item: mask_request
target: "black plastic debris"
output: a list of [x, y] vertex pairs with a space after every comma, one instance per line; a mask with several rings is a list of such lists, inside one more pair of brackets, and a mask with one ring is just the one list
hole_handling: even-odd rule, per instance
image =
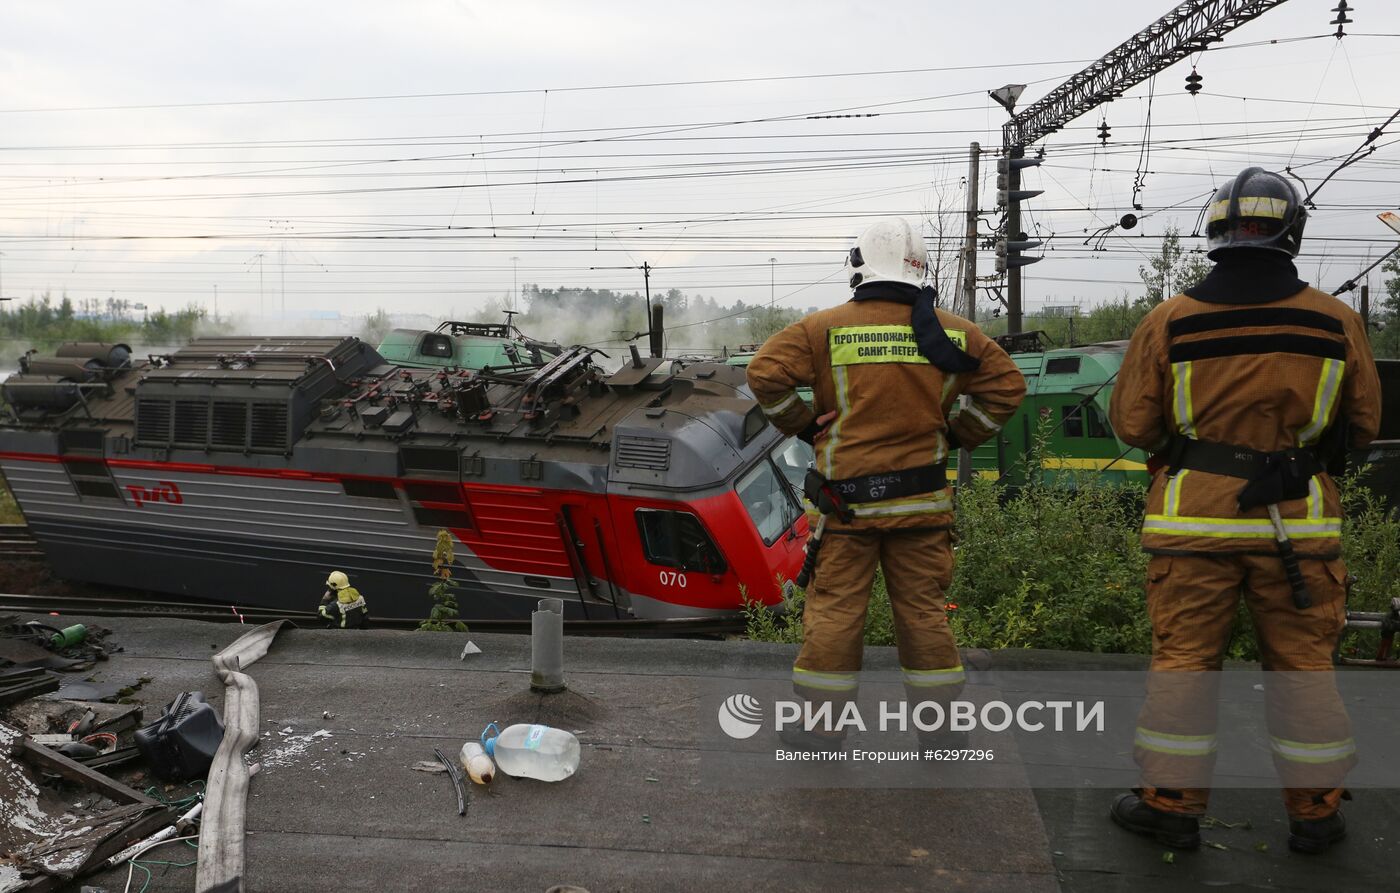
[[170, 781], [183, 781], [206, 777], [224, 733], [223, 723], [217, 710], [206, 702], [202, 692], [184, 692], [164, 708], [160, 718], [135, 732], [136, 744], [155, 776]]

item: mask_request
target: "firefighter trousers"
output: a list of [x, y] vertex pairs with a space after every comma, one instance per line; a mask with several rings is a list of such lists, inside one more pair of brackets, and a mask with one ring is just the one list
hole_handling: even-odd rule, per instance
[[828, 531], [822, 544], [813, 581], [806, 593], [804, 613], [804, 642], [793, 669], [794, 691], [810, 701], [842, 702], [854, 699], [863, 655], [863, 641], [867, 610], [877, 566], [881, 567], [892, 608], [898, 652], [906, 691], [911, 700], [950, 700], [960, 692], [965, 679], [960, 656], [945, 613], [945, 594], [953, 576], [953, 555], [950, 530], [930, 528], [881, 530], [869, 529]]
[[1341, 560], [1303, 560], [1300, 565], [1313, 602], [1307, 610], [1295, 608], [1280, 558], [1273, 555], [1222, 555], [1152, 556], [1148, 567], [1147, 606], [1153, 629], [1153, 654], [1146, 699], [1136, 729], [1134, 755], [1142, 771], [1143, 801], [1162, 811], [1198, 815], [1205, 812], [1214, 762], [1219, 674], [1241, 596], [1252, 616], [1266, 680], [1266, 713], [1274, 768], [1282, 784], [1286, 810], [1292, 819], [1319, 819], [1337, 811], [1345, 775], [1357, 763], [1349, 720], [1335, 685], [1332, 657], [1345, 621], [1345, 569]]

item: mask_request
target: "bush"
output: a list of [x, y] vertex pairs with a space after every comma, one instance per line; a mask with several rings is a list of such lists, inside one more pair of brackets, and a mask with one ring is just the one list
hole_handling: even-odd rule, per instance
[[[1092, 474], [1059, 475], [1054, 482], [1034, 481], [1013, 493], [986, 479], [975, 479], [958, 497], [955, 577], [948, 594], [950, 623], [961, 647], [1034, 648], [1097, 652], [1151, 653], [1151, 630], [1145, 607], [1145, 573], [1148, 556], [1140, 550], [1139, 531], [1144, 493], [1140, 488], [1108, 485]], [[1364, 485], [1365, 470], [1339, 481], [1344, 509], [1343, 555], [1354, 580], [1348, 602], [1352, 610], [1383, 611], [1400, 595], [1400, 514]], [[804, 595], [798, 590], [788, 601], [786, 615], [746, 601], [748, 636], [759, 641], [801, 643], [800, 615]], [[871, 645], [894, 645], [892, 616], [883, 580], [877, 573], [867, 616], [864, 642]], [[1257, 660], [1252, 621], [1242, 601], [1227, 653], [1228, 659]], [[1344, 645], [1347, 654], [1372, 655], [1376, 648], [1376, 633], [1350, 634]]]
[[[1343, 556], [1353, 582], [1349, 590], [1348, 607], [1353, 611], [1388, 612], [1392, 599], [1400, 598], [1400, 511], [1388, 505], [1363, 483], [1368, 473], [1367, 467], [1339, 481], [1344, 514], [1343, 527]], [[1341, 650], [1346, 656], [1374, 657], [1380, 633], [1364, 632], [1345, 636]]]
[[429, 618], [422, 621], [418, 628], [422, 631], [448, 631], [467, 632], [469, 627], [459, 619], [459, 607], [453, 591], [457, 585], [452, 579], [452, 569], [455, 559], [452, 537], [448, 530], [439, 530], [432, 558], [433, 575], [436, 581], [428, 588], [433, 604]]
[[12, 493], [8, 489], [4, 480], [0, 476], [0, 524], [24, 524], [25, 520]]
[[958, 642], [968, 647], [999, 648], [1031, 647], [1098, 652], [1142, 652], [1150, 649], [1150, 626], [1146, 618], [1144, 581], [1147, 557], [1139, 548], [1142, 490], [1108, 485], [1095, 476], [1058, 476], [1052, 484], [1036, 478], [1011, 495], [992, 481], [977, 478], [959, 495], [955, 576], [948, 598], [959, 607], [949, 615]]

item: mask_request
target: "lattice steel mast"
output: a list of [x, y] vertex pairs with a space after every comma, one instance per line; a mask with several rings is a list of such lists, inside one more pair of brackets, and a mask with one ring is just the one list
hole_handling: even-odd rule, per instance
[[[1006, 159], [1024, 158], [1025, 148], [1097, 106], [1122, 95], [1128, 89], [1189, 55], [1222, 40], [1225, 35], [1287, 0], [1187, 0], [1028, 107], [1013, 116], [1003, 127], [1003, 149]], [[1020, 189], [1020, 169], [1013, 164], [1007, 174], [1006, 238], [1013, 241], [1025, 239], [1020, 230], [1020, 207], [1014, 192]], [[1013, 263], [1008, 263], [1008, 332], [1022, 331], [1021, 270]]]

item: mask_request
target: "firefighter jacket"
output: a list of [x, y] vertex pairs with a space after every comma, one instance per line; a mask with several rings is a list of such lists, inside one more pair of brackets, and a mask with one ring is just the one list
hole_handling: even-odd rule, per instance
[[342, 628], [353, 627], [358, 628], [363, 625], [363, 615], [367, 614], [367, 605], [362, 595], [353, 587], [347, 586], [335, 592], [335, 601], [323, 600], [317, 612], [331, 624]]
[[[949, 449], [948, 430], [969, 450], [993, 436], [1016, 410], [1025, 394], [1025, 380], [1007, 353], [971, 322], [938, 309], [937, 317], [952, 342], [981, 363], [976, 370], [955, 375], [939, 369], [920, 353], [911, 323], [911, 306], [893, 301], [867, 300], [849, 302], [808, 316], [771, 337], [749, 363], [748, 382], [769, 420], [783, 432], [793, 436], [807, 429], [816, 417], [835, 410], [837, 417], [814, 438], [817, 471], [832, 481], [945, 463]], [[826, 519], [830, 530], [847, 526], [883, 528], [944, 527], [952, 525], [952, 494], [947, 486], [940, 490], [897, 499], [853, 505], [854, 518], [849, 525], [833, 516]], [[949, 421], [950, 410], [964, 392], [972, 401]], [[812, 387], [814, 406], [809, 407], [796, 393], [799, 387]]]
[[[1299, 281], [1300, 290], [1263, 304], [1242, 291], [1238, 303], [1209, 302], [1183, 294], [1161, 303], [1148, 314], [1133, 334], [1111, 399], [1110, 416], [1115, 432], [1126, 444], [1161, 453], [1175, 436], [1272, 452], [1295, 448], [1314, 448], [1340, 424], [1350, 425], [1345, 447], [1365, 447], [1379, 432], [1380, 382], [1360, 316], [1340, 301]], [[1151, 483], [1142, 533], [1143, 549], [1158, 554], [1275, 553], [1274, 533], [1265, 505], [1241, 511], [1237, 502], [1245, 480], [1199, 470], [1158, 468]], [[1307, 479], [1307, 496], [1277, 505], [1298, 555], [1332, 559], [1340, 554], [1341, 511], [1337, 487], [1325, 471]]]

